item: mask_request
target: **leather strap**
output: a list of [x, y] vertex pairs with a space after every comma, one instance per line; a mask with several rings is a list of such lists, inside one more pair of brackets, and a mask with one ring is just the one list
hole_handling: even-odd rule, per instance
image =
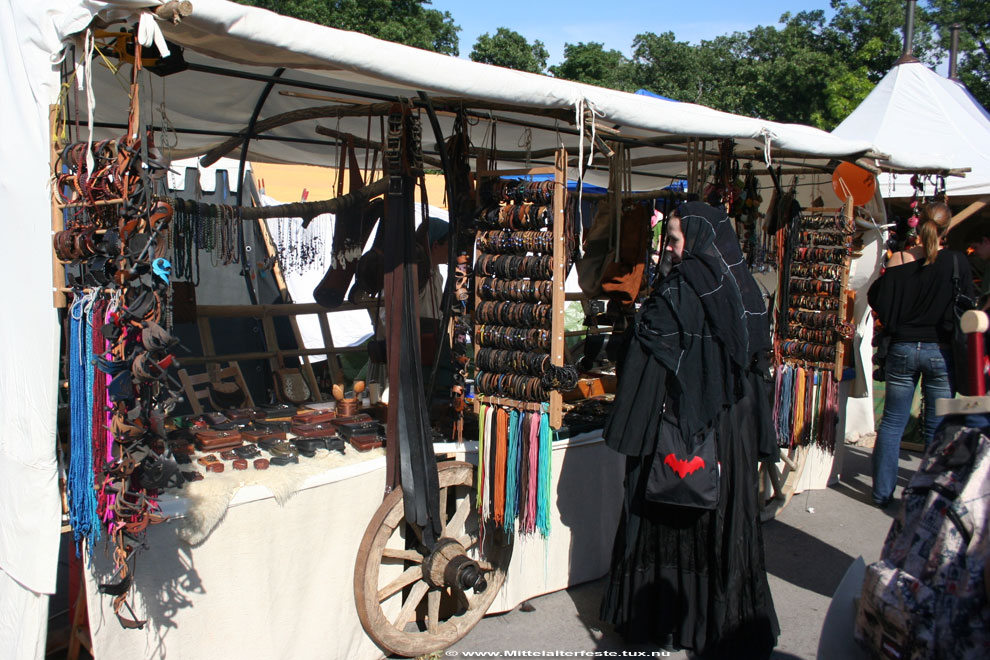
[[395, 104], [389, 117], [388, 152], [389, 187], [386, 216], [389, 229], [385, 238], [385, 296], [387, 348], [390, 388], [392, 392], [388, 412], [387, 451], [387, 485], [390, 490], [401, 480], [406, 520], [421, 527], [426, 547], [432, 547], [440, 532], [438, 471], [430, 437], [420, 358], [417, 270], [414, 251], [415, 236], [414, 225], [413, 169], [417, 152], [412, 137], [415, 131], [408, 107]]

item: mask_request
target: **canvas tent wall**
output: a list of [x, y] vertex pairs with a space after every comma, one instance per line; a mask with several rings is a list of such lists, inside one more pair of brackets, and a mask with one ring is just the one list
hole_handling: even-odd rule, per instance
[[[14, 0], [0, 4], [0, 44], [3, 54], [0, 160], [0, 197], [5, 205], [2, 226], [12, 248], [0, 263], [6, 311], [0, 330], [0, 551], [0, 648], [14, 648], [19, 657], [37, 656], [43, 649], [46, 598], [55, 588], [59, 517], [55, 448], [60, 313], [52, 305], [50, 107], [60, 97], [60, 69], [80, 62], [66, 91], [84, 125], [92, 117], [95, 139], [120, 136], [127, 118], [126, 65], [115, 75], [87, 52], [86, 36], [95, 16], [103, 27], [121, 18], [131, 27], [143, 15], [142, 32], [153, 38], [159, 30], [174, 44], [183, 47], [188, 70], [163, 78], [146, 72], [141, 75], [144, 122], [170, 128], [169, 159], [203, 154], [227, 138], [232, 142], [210, 156], [237, 155], [252, 117], [263, 120], [307, 108], [322, 119], [277, 126], [262, 123], [241, 156], [253, 160], [328, 165], [337, 162], [336, 140], [313, 135], [318, 121], [358, 136], [367, 128], [367, 106], [345, 112], [341, 106], [412, 99], [423, 104], [420, 91], [430, 95], [440, 111], [467, 107], [476, 119], [497, 117], [497, 148], [516, 152], [499, 156], [500, 164], [539, 162], [541, 149], [568, 146], [575, 162], [589, 158], [595, 136], [652, 145], [658, 152], [633, 164], [632, 187], [639, 189], [660, 188], [684, 173], [685, 144], [692, 138], [733, 138], [746, 153], [804, 163], [880, 156], [869, 141], [842, 139], [814, 129], [731, 115], [688, 103], [676, 103], [472, 63], [303, 22], [221, 0], [195, 0], [193, 14], [177, 24], [156, 20], [140, 8], [162, 4], [145, 0], [41, 0]], [[495, 136], [491, 122], [481, 121], [471, 136], [476, 145], [490, 145]], [[608, 173], [598, 155], [585, 180], [605, 186]], [[452, 117], [441, 114], [443, 135], [450, 135]], [[265, 92], [273, 84], [296, 95]], [[424, 151], [436, 153], [434, 139], [429, 138]], [[306, 100], [300, 90], [323, 101]], [[75, 51], [62, 52], [68, 42]]]
[[909, 198], [914, 192], [909, 179], [914, 171], [931, 171], [932, 154], [949, 169], [970, 168], [964, 177], [949, 176], [946, 180], [946, 190], [951, 199], [990, 195], [990, 115], [960, 82], [942, 77], [917, 60], [895, 65], [851, 114], [832, 133], [848, 139], [864, 139], [876, 144], [879, 149], [893, 156], [878, 163], [886, 171], [879, 176], [878, 187], [884, 198]]

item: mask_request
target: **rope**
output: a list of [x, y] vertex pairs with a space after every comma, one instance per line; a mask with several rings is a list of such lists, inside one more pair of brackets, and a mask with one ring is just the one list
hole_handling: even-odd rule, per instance
[[70, 308], [69, 357], [68, 369], [70, 394], [70, 462], [67, 484], [70, 523], [76, 545], [76, 557], [81, 556], [81, 542], [86, 538], [90, 555], [101, 534], [95, 494], [92, 455], [92, 390], [93, 374], [91, 360], [92, 337], [86, 332], [87, 320], [86, 306], [90, 305], [91, 297], [84, 296], [76, 299]]
[[538, 484], [539, 464], [539, 440], [540, 418], [539, 413], [533, 413], [530, 417], [529, 437], [527, 463], [527, 487], [525, 533], [532, 533], [536, 530], [537, 518], [537, 505], [539, 490]]
[[539, 469], [538, 482], [539, 492], [537, 506], [536, 526], [542, 537], [546, 538], [550, 531], [550, 496], [551, 486], [550, 482], [551, 470], [550, 456], [552, 449], [551, 445], [552, 437], [549, 422], [549, 415], [546, 411], [546, 404], [542, 405], [543, 410], [540, 415], [539, 438]]
[[532, 424], [533, 413], [521, 413], [519, 421], [519, 450], [517, 458], [518, 464], [518, 507], [519, 529], [521, 533], [525, 532], [528, 520], [533, 517], [528, 514], [527, 507], [529, 494], [528, 483], [530, 470], [528, 457], [531, 444], [530, 431]]
[[488, 406], [482, 403], [479, 413], [478, 452], [477, 450], [478, 462], [476, 476], [476, 505], [480, 516], [484, 519], [483, 513], [484, 509], [484, 501], [483, 496], [486, 471], [485, 451], [486, 443], [485, 437], [486, 433], [486, 422]]
[[805, 397], [805, 370], [799, 366], [796, 370], [795, 380], [796, 380], [792, 409], [793, 409], [793, 426], [791, 430], [791, 445], [800, 445], [804, 427]]
[[505, 512], [503, 528], [508, 533], [512, 533], [514, 528], [518, 510], [518, 463], [520, 451], [520, 431], [519, 426], [520, 418], [525, 416], [516, 409], [512, 409], [509, 414], [508, 429], [508, 442], [506, 464], [505, 491]]
[[508, 414], [504, 408], [498, 408], [496, 412], [496, 422], [495, 427], [496, 435], [494, 481], [494, 519], [497, 525], [503, 524], [505, 508], [505, 488], [508, 418]]

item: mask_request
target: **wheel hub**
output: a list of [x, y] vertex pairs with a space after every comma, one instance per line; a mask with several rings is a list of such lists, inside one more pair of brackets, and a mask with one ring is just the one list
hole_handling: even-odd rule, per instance
[[484, 592], [487, 587], [487, 581], [482, 570], [474, 560], [467, 556], [465, 548], [456, 540], [449, 538], [441, 538], [437, 543], [432, 553], [425, 558], [422, 565], [424, 579], [432, 586], [436, 588], [452, 587], [462, 592], [472, 589], [476, 593]]

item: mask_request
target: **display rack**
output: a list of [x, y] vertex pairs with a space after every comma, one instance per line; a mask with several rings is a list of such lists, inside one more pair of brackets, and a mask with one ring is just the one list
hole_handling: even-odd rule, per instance
[[[551, 294], [549, 302], [549, 346], [543, 349], [549, 356], [551, 365], [561, 368], [564, 364], [564, 282], [566, 274], [567, 249], [565, 235], [566, 173], [567, 154], [565, 150], [557, 150], [554, 167], [548, 166], [509, 170], [488, 169], [488, 164], [481, 160], [478, 165], [477, 178], [479, 182], [500, 177], [524, 177], [543, 174], [553, 174], [550, 205], [553, 221], [539, 231], [551, 233], [552, 260]], [[499, 405], [529, 411], [541, 409], [541, 400], [528, 400], [524, 397], [509, 397], [484, 391], [480, 383], [476, 383], [478, 389], [474, 398], [474, 408], [477, 413], [483, 404]], [[500, 279], [479, 271], [478, 264], [485, 254], [479, 244], [475, 247], [475, 333], [476, 359], [479, 349], [484, 348], [478, 340], [479, 331], [483, 323], [479, 323], [478, 310], [481, 305], [493, 301], [482, 297], [482, 286], [485, 280]], [[562, 422], [562, 394], [556, 390], [550, 390], [543, 402], [547, 403], [551, 427], [558, 430]], [[514, 229], [504, 228], [505, 233], [512, 233]], [[527, 252], [527, 256], [536, 256], [534, 252]]]
[[781, 302], [787, 306], [787, 313], [781, 316], [785, 323], [781, 334], [780, 356], [784, 362], [832, 370], [836, 380], [841, 380], [845, 359], [847, 332], [842, 331], [848, 326], [848, 280], [852, 254], [853, 220], [853, 207], [851, 203], [836, 208], [809, 208], [802, 211], [793, 230], [797, 234], [791, 237], [792, 264], [788, 272], [788, 300]]

